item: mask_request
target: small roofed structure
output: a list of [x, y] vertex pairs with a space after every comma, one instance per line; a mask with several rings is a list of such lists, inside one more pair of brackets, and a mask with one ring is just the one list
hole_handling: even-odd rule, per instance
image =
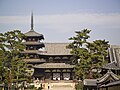
[[110, 57], [110, 61], [113, 62], [115, 61], [117, 64], [119, 68], [120, 66], [120, 45], [111, 45], [110, 49], [109, 50]]
[[96, 85], [97, 79], [84, 79], [84, 83], [83, 81], [84, 85], [91, 86], [96, 86], [97, 84]]
[[111, 45], [109, 49], [110, 63], [109, 63], [106, 65], [102, 67], [106, 69], [111, 69], [109, 68], [113, 69], [111, 68], [112, 66], [113, 68], [114, 69], [118, 68], [117, 69], [119, 68], [120, 70], [120, 46], [116, 45]]
[[96, 79], [84, 79], [84, 89], [86, 90], [91, 89], [95, 89], [100, 88], [100, 87], [108, 84], [112, 82], [119, 81], [120, 79], [119, 77], [110, 70], [108, 70], [108, 71], [105, 75], [100, 78]]
[[102, 77], [97, 79], [97, 84], [100, 85], [107, 84], [111, 82], [120, 80], [120, 78], [110, 70], [108, 70], [108, 72]]
[[111, 45], [109, 49], [110, 63], [107, 64], [102, 67], [103, 70], [106, 70], [111, 69], [115, 74], [120, 75], [120, 46], [118, 45]]
[[96, 90], [97, 88], [97, 83], [96, 85], [97, 79], [84, 79], [83, 83], [84, 85], [84, 90], [92, 90], [92, 89]]

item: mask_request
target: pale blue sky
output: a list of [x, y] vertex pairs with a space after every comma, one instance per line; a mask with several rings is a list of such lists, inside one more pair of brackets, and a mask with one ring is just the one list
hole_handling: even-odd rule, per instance
[[110, 44], [120, 44], [120, 18], [120, 0], [0, 0], [0, 32], [4, 32], [9, 30], [18, 29], [19, 29], [23, 32], [27, 32], [30, 28], [30, 15], [32, 10], [34, 13], [34, 22], [35, 26], [34, 28], [36, 32], [42, 33], [45, 37], [45, 42], [69, 42], [68, 38], [74, 35], [74, 31], [79, 30], [81, 30], [85, 28], [88, 28], [92, 30], [91, 34], [91, 42], [92, 40], [101, 39], [105, 39], [110, 41]]

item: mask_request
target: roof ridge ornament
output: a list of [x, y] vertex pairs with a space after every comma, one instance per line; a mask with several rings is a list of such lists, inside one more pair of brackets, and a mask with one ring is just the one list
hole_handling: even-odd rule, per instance
[[33, 26], [34, 28], [33, 19], [33, 11], [31, 14], [31, 31], [34, 31]]
[[114, 73], [110, 70], [112, 69], [107, 69], [109, 70], [106, 72], [110, 73]]

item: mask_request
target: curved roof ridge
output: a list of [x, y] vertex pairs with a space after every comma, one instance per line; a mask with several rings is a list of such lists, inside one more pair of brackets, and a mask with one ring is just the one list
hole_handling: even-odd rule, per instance
[[111, 77], [115, 80], [120, 80], [120, 78], [110, 70], [108, 70], [108, 71], [105, 75], [100, 78], [97, 79], [98, 82], [96, 83], [101, 83], [107, 80], [109, 80], [107, 79]]
[[112, 62], [104, 65], [103, 66], [103, 67], [101, 68], [110, 69], [120, 70], [120, 69], [117, 65], [115, 61]]
[[69, 42], [45, 42], [45, 44], [69, 44]]
[[42, 63], [44, 64], [35, 65], [34, 68], [74, 68], [74, 65], [72, 65], [64, 63]]
[[110, 45], [111, 48], [120, 48], [120, 45]]
[[27, 36], [43, 36], [43, 35], [35, 31], [29, 30], [31, 31], [29, 31], [25, 33], [23, 33]]

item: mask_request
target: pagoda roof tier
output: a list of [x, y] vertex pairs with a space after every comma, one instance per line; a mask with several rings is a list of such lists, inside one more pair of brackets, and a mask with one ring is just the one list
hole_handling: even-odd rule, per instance
[[38, 33], [33, 30], [31, 30], [23, 34], [26, 36], [29, 37], [41, 37], [39, 38], [44, 39], [43, 35]]
[[45, 52], [39, 54], [46, 55], [71, 55], [70, 50], [71, 52], [71, 49], [67, 49], [66, 46], [70, 44], [68, 43], [45, 43]]
[[24, 51], [20, 52], [22, 53], [38, 53], [40, 51], [38, 50], [26, 50]]
[[25, 62], [32, 63], [40, 63], [38, 62], [42, 63], [47, 61], [44, 59], [24, 59]]
[[44, 64], [35, 65], [34, 68], [42, 68], [44, 69], [49, 68], [47, 69], [52, 68], [74, 68], [76, 66], [72, 65], [63, 63], [42, 63]]
[[27, 42], [23, 42], [23, 44], [28, 45], [40, 45], [44, 46], [44, 43], [34, 41], [31, 41]]

